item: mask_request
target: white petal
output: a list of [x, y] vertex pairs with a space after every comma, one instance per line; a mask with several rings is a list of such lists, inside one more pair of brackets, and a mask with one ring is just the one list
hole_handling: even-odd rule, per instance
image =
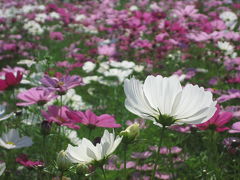
[[142, 83], [134, 78], [133, 78], [129, 80], [127, 78], [124, 82], [124, 90], [127, 97], [125, 104], [126, 108], [131, 112], [139, 116], [144, 117], [149, 117], [146, 115], [152, 115], [157, 113], [150, 105], [145, 96], [143, 91], [143, 87]]
[[16, 142], [16, 148], [28, 147], [32, 145], [33, 143], [31, 138], [26, 136], [22, 137], [21, 140], [20, 138], [18, 142]]
[[0, 165], [0, 176], [3, 174], [6, 168], [6, 163], [5, 162], [1, 162]]
[[162, 114], [171, 115], [171, 114], [176, 96], [181, 92], [182, 88], [179, 80], [176, 76], [172, 76], [168, 78], [162, 78], [162, 76], [157, 75], [159, 76], [153, 77], [155, 76], [148, 76], [145, 81], [143, 89], [144, 89], [144, 93], [146, 96], [149, 102], [154, 109], [159, 110]]
[[204, 89], [197, 86], [190, 85], [186, 85], [182, 92], [181, 97], [181, 98], [173, 115], [178, 119], [185, 119], [194, 115], [194, 114], [198, 114], [201, 110], [207, 107], [210, 107], [212, 102], [212, 95], [210, 92], [204, 91]]
[[74, 163], [82, 163], [80, 162], [88, 163], [92, 161], [94, 159], [89, 158], [86, 153], [86, 147], [82, 146], [81, 145], [77, 147], [73, 147], [73, 146], [69, 144], [66, 151], [67, 155], [67, 156], [71, 162], [72, 161]]

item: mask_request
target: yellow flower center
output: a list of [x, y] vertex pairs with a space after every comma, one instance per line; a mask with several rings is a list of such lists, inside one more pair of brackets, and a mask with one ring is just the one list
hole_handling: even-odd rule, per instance
[[64, 84], [64, 82], [59, 81], [58, 84], [59, 86], [63, 86]]
[[66, 121], [65, 119], [59, 116], [57, 117], [55, 118], [63, 123]]
[[5, 144], [14, 145], [15, 145], [15, 143], [11, 141], [9, 141]]

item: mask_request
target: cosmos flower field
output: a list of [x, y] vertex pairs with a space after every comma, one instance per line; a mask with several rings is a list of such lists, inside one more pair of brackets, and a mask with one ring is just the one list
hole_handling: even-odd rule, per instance
[[96, 180], [152, 180], [156, 179], [173, 180], [238, 180], [240, 175], [240, 32], [240, 2], [236, 0], [183, 0], [179, 1], [173, 0], [98, 0], [59, 1], [49, 0], [0, 0], [0, 175], [0, 179], [7, 180]]

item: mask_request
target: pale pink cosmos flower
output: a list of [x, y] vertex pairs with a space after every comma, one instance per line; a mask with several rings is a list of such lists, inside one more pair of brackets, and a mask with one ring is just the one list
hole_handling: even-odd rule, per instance
[[166, 173], [156, 172], [155, 176], [157, 179], [166, 180], [172, 179], [172, 176], [171, 175]]
[[225, 30], [227, 28], [224, 22], [225, 21], [219, 20], [215, 20], [211, 21], [211, 23], [212, 28], [214, 28], [216, 30]]
[[16, 97], [24, 102], [21, 102], [17, 103], [17, 106], [27, 106], [35, 104], [42, 105], [46, 103], [51, 100], [55, 99], [58, 96], [55, 93], [51, 91], [46, 88], [39, 87], [35, 87], [19, 93]]
[[[127, 161], [126, 163], [126, 167], [127, 169], [134, 168], [135, 168], [137, 163], [133, 161]], [[121, 164], [119, 169], [124, 169], [124, 164], [123, 163]]]
[[67, 113], [69, 118], [70, 118], [76, 121], [77, 122], [81, 123], [90, 127], [91, 128], [99, 127], [112, 128], [118, 128], [122, 126], [120, 124], [116, 124], [115, 119], [114, 117], [108, 114], [103, 114], [99, 116], [95, 115], [91, 110], [88, 110], [84, 113], [80, 111], [73, 111], [69, 113]]
[[[164, 155], [171, 154], [179, 154], [182, 150], [182, 148], [175, 146], [174, 146], [170, 148], [165, 147], [161, 147], [159, 153], [162, 154], [166, 154]], [[158, 147], [156, 146], [151, 146], [148, 148], [152, 151], [157, 151]]]
[[117, 155], [111, 155], [113, 156], [109, 157], [108, 161], [109, 162], [104, 165], [104, 169], [109, 170], [119, 170], [119, 167], [118, 169], [117, 164], [119, 164], [119, 159]]
[[225, 126], [224, 125], [228, 123], [232, 118], [233, 116], [231, 112], [222, 112], [220, 111], [220, 107], [221, 106], [217, 105], [217, 110], [213, 116], [206, 122], [201, 124], [196, 125], [200, 130], [204, 130], [211, 129], [218, 132], [222, 132], [228, 130], [229, 128]]
[[185, 18], [189, 17], [195, 19], [199, 17], [201, 15], [197, 12], [199, 11], [195, 8], [196, 7], [192, 5], [188, 5], [183, 8], [176, 9], [172, 12], [177, 16], [175, 17]]
[[233, 117], [238, 118], [236, 119], [240, 119], [240, 106], [227, 106], [225, 109], [225, 111], [228, 111], [233, 113]]
[[53, 122], [61, 126], [66, 126], [72, 129], [79, 129], [80, 127], [74, 123], [78, 123], [77, 122], [71, 119], [67, 116], [67, 112], [70, 112], [70, 110], [65, 106], [60, 107], [56, 106], [50, 106], [49, 105], [47, 113], [46, 111], [41, 111], [42, 115], [47, 121], [51, 123]]
[[235, 99], [240, 98], [240, 90], [234, 89], [231, 90], [230, 91], [229, 89], [228, 94], [224, 94], [220, 96], [220, 97], [216, 100], [221, 103], [227, 101], [232, 100], [230, 99]]
[[130, 126], [131, 125], [136, 123], [140, 125], [138, 126], [142, 129], [148, 128], [147, 127], [146, 123], [145, 125], [146, 120], [142, 119], [135, 119], [132, 121], [130, 120], [126, 121], [126, 125]]
[[149, 158], [152, 154], [152, 152], [148, 151], [144, 151], [146, 152], [133, 152], [131, 156], [132, 158], [137, 159], [145, 159]]
[[188, 39], [193, 40], [197, 42], [200, 42], [209, 40], [211, 38], [210, 35], [204, 32], [194, 32], [196, 33], [191, 33], [187, 34], [187, 38], [190, 38]]
[[50, 89], [57, 91], [61, 93], [65, 93], [68, 90], [77, 86], [82, 85], [83, 85], [81, 77], [76, 75], [71, 76], [69, 75], [65, 75], [59, 78], [53, 77], [47, 76], [49, 75], [44, 75], [44, 77], [40, 80], [42, 84]]
[[153, 170], [154, 166], [153, 164], [142, 164], [144, 165], [140, 165], [136, 166], [136, 170], [143, 171], [149, 171]]
[[116, 48], [115, 44], [111, 44], [109, 45], [103, 45], [98, 47], [98, 53], [99, 55], [114, 56], [116, 53]]
[[196, 128], [195, 127], [195, 125], [173, 125], [168, 128], [170, 129], [178, 132], [185, 133], [191, 133], [192, 129]]
[[60, 41], [64, 40], [64, 37], [62, 33], [60, 32], [50, 32], [50, 36], [49, 34], [50, 38], [50, 39], [55, 40], [59, 40]]
[[232, 133], [240, 133], [240, 122], [236, 122], [234, 124], [233, 122], [231, 129], [227, 132]]
[[28, 72], [28, 71], [21, 67], [15, 66], [17, 67], [13, 67], [7, 66], [1, 70], [3, 71], [1, 73], [0, 71], [0, 75], [4, 75], [6, 73], [12, 73], [16, 74], [17, 72], [21, 72], [23, 74], [27, 74]]

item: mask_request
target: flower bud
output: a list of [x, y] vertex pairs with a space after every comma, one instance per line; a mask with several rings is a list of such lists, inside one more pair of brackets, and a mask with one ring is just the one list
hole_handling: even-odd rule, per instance
[[88, 165], [84, 164], [85, 163], [81, 163], [77, 165], [76, 170], [77, 174], [80, 176], [85, 176], [88, 172], [89, 174], [89, 169]]
[[72, 164], [70, 160], [68, 158], [65, 151], [63, 150], [58, 153], [56, 162], [57, 166], [60, 171], [66, 171]]
[[122, 131], [121, 131], [119, 135], [122, 136], [123, 136], [123, 142], [128, 143], [129, 143], [135, 140], [137, 136], [138, 137], [140, 133], [140, 131], [139, 124], [137, 123], [135, 123], [131, 125], [126, 128], [126, 130]]
[[51, 123], [47, 121], [42, 121], [41, 126], [41, 131], [42, 135], [46, 136], [50, 134], [51, 128]]

